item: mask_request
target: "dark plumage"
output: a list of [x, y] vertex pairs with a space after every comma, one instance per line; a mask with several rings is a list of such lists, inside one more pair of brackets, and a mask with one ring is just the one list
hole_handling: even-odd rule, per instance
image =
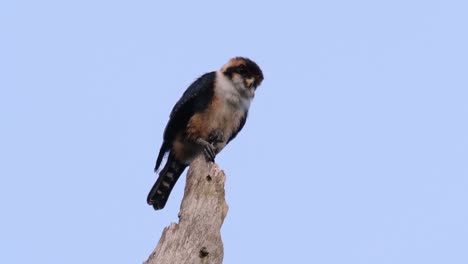
[[163, 208], [176, 182], [185, 169], [197, 155], [203, 153], [208, 160], [214, 161], [215, 156], [233, 139], [243, 127], [246, 121], [249, 107], [256, 89], [263, 80], [263, 73], [256, 63], [247, 58], [237, 57], [232, 59], [219, 70], [204, 74], [191, 84], [173, 108], [164, 132], [163, 141], [156, 161], [155, 172], [158, 170], [166, 153], [169, 153], [166, 164], [159, 174], [158, 178], [148, 195], [147, 202], [157, 210]]
[[165, 153], [170, 150], [171, 145], [170, 143], [174, 141], [177, 132], [182, 131], [187, 124], [194, 112], [200, 112], [207, 108], [208, 105], [211, 101], [214, 94], [214, 83], [216, 75], [216, 72], [205, 73], [190, 85], [175, 105], [171, 112], [169, 121], [165, 129], [163, 138], [164, 140], [160, 150], [154, 171], [157, 171], [161, 163]]

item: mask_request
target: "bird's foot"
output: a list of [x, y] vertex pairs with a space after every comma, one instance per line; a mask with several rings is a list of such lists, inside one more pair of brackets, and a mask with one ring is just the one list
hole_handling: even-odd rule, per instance
[[215, 153], [214, 146], [206, 141], [200, 138], [195, 141], [202, 146], [204, 155], [208, 161], [214, 162], [215, 158]]

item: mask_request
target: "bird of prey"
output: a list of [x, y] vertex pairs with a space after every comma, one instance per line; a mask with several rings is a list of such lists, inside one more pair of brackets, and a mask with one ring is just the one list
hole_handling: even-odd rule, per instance
[[147, 203], [153, 206], [155, 210], [163, 209], [176, 182], [184, 170], [198, 155], [203, 154], [208, 161], [214, 162], [215, 157], [239, 132], [245, 124], [250, 104], [257, 88], [263, 82], [263, 73], [259, 66], [252, 60], [242, 57], [236, 57], [231, 59], [218, 70], [204, 74], [192, 83], [183, 94], [173, 108], [168, 122], [164, 131], [163, 140], [155, 166], [155, 172], [157, 172], [164, 157], [168, 152], [166, 164], [160, 172], [156, 182], [148, 194]]

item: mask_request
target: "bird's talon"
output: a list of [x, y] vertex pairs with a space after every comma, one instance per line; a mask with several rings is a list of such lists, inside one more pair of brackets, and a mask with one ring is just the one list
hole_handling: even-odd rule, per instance
[[214, 162], [215, 155], [214, 152], [213, 147], [210, 145], [206, 145], [204, 149], [204, 152], [205, 156], [208, 161]]

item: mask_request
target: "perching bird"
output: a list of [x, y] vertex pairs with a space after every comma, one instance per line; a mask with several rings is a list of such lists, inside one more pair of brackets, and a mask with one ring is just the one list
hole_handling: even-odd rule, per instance
[[188, 165], [194, 160], [197, 155], [202, 154], [210, 161], [214, 161], [216, 155], [235, 137], [245, 124], [250, 104], [257, 88], [263, 80], [263, 73], [257, 64], [248, 58], [237, 57], [230, 60], [219, 70], [204, 74], [191, 84], [173, 108], [164, 132], [163, 142], [158, 155], [155, 168], [156, 173], [164, 157], [168, 151], [167, 161], [156, 182], [149, 193], [147, 200], [148, 204], [153, 206], [155, 210], [162, 209], [165, 205], [170, 194], [177, 180]]

